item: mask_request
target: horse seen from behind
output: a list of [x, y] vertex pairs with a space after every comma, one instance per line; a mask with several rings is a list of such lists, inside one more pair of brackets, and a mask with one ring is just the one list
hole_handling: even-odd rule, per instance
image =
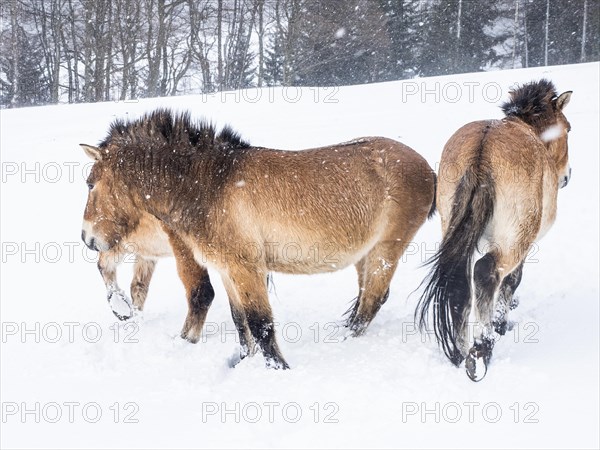
[[562, 112], [572, 96], [570, 91], [558, 95], [552, 82], [543, 79], [525, 84], [511, 91], [510, 100], [501, 107], [506, 115], [503, 119], [472, 122], [457, 130], [446, 144], [440, 161], [436, 202], [441, 218], [443, 236], [439, 250], [430, 262], [432, 268], [416, 312], [422, 329], [427, 324], [428, 313], [432, 312], [435, 335], [447, 357], [458, 367], [464, 359], [467, 375], [476, 382], [485, 376], [495, 340], [507, 331], [507, 312], [517, 304], [513, 296], [521, 280], [524, 260], [534, 242], [543, 237], [556, 219], [558, 190], [568, 184], [571, 172], [569, 164], [567, 138], [571, 126]]

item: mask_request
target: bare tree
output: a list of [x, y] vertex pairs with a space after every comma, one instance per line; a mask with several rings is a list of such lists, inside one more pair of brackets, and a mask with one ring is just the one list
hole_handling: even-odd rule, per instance
[[12, 69], [12, 73], [9, 74], [9, 81], [12, 88], [12, 93], [11, 106], [18, 106], [20, 103], [20, 74], [19, 70], [21, 54], [20, 53], [19, 38], [18, 36], [20, 27], [18, 25], [19, 9], [18, 1], [14, 0], [10, 4], [11, 41], [11, 51], [13, 60]]
[[587, 24], [588, 4], [588, 0], [584, 0], [583, 16], [582, 23], [581, 46], [581, 57], [580, 62], [586, 62], [586, 54], [587, 34], [586, 36], [587, 28]]
[[546, 7], [545, 24], [544, 47], [544, 65], [547, 66], [548, 64], [548, 59], [549, 37], [549, 33], [550, 11], [550, 0], [546, 0]]
[[217, 76], [217, 86], [220, 91], [223, 87], [223, 68], [222, 39], [223, 17], [223, 0], [217, 0], [217, 45], [218, 49]]
[[257, 83], [258, 87], [262, 87], [263, 83], [264, 75], [264, 53], [265, 49], [264, 44], [265, 31], [264, 24], [264, 0], [257, 0], [258, 16], [258, 75], [257, 73], [258, 78]]

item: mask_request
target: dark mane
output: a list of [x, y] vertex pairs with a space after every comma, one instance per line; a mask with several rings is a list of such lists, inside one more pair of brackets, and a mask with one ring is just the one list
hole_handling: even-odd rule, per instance
[[159, 108], [135, 120], [126, 121], [122, 119], [116, 119], [110, 126], [108, 134], [98, 147], [104, 148], [111, 144], [128, 145], [132, 144], [149, 143], [153, 145], [188, 146], [197, 147], [221, 143], [230, 148], [247, 148], [251, 145], [242, 139], [239, 133], [235, 132], [231, 127], [226, 126], [217, 134], [214, 124], [203, 120], [199, 121], [192, 120], [189, 112], [173, 113], [169, 108]]
[[225, 125], [219, 134], [218, 139], [229, 144], [235, 148], [247, 148], [251, 146], [248, 141], [243, 140], [240, 134], [234, 130], [228, 125]]
[[552, 82], [546, 79], [542, 79], [538, 81], [528, 83], [516, 88], [510, 92], [510, 100], [504, 103], [501, 107], [507, 117], [515, 117], [534, 127], [536, 130], [541, 131], [547, 126], [555, 122], [555, 106], [553, 101], [557, 96], [556, 88]]

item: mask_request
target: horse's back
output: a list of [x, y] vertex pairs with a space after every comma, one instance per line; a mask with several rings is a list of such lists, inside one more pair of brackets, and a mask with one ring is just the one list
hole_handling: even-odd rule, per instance
[[[334, 247], [340, 256], [339, 264], [328, 268], [333, 270], [355, 262], [383, 236], [389, 235], [392, 226], [406, 229], [408, 217], [420, 226], [425, 220], [433, 199], [434, 175], [426, 161], [410, 148], [389, 138], [367, 137], [331, 146], [299, 151], [285, 151], [261, 148], [250, 151], [238, 170], [236, 181], [228, 189], [229, 207], [235, 209], [234, 217], [244, 217], [246, 240], [258, 235], [262, 241], [296, 245], [300, 254], [308, 254], [316, 244]], [[272, 270], [284, 271], [291, 270], [288, 264], [274, 264]], [[322, 271], [326, 269], [311, 264], [315, 270]], [[417, 182], [419, 186], [410, 190], [409, 186]], [[295, 271], [310, 270], [294, 267]]]
[[347, 142], [325, 147], [296, 151], [287, 151], [267, 149], [258, 149], [247, 158], [240, 171], [239, 178], [244, 180], [242, 185], [272, 192], [272, 196], [253, 196], [255, 201], [264, 201], [266, 197], [270, 202], [277, 201], [299, 205], [315, 202], [315, 208], [332, 203], [342, 203], [353, 202], [376, 208], [390, 195], [390, 189], [404, 191], [408, 194], [417, 193], [407, 191], [431, 191], [434, 183], [431, 169], [423, 157], [406, 145], [388, 138], [378, 137], [364, 137]]
[[493, 214], [484, 236], [489, 243], [509, 248], [522, 235], [537, 235], [544, 216], [553, 208], [544, 201], [544, 177], [549, 171], [545, 155], [545, 146], [527, 125], [519, 121], [503, 119], [471, 122], [457, 130], [445, 146], [440, 166], [439, 187], [437, 203], [445, 226], [452, 210], [452, 198], [467, 171], [474, 170], [479, 178], [487, 180], [491, 183], [494, 194]]

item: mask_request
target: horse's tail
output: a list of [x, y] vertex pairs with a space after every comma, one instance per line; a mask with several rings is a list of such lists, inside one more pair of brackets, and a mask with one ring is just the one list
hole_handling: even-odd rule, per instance
[[419, 321], [419, 326], [422, 331], [426, 326], [429, 310], [433, 309], [433, 320], [435, 336], [447, 357], [458, 366], [464, 358], [458, 343], [460, 331], [469, 317], [465, 317], [471, 294], [471, 263], [478, 243], [493, 213], [495, 197], [494, 183], [490, 171], [485, 169], [482, 164], [472, 164], [466, 171], [459, 182], [453, 198], [453, 204], [447, 230], [437, 254], [428, 262], [432, 267], [429, 276], [423, 283], [427, 283], [414, 315]]

